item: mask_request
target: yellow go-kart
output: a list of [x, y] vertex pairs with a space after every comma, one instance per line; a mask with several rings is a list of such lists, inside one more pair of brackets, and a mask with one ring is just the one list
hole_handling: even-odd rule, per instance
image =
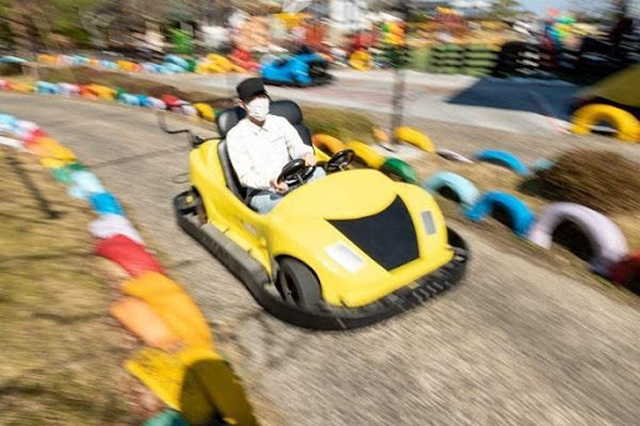
[[[463, 277], [469, 254], [466, 244], [460, 236], [446, 227], [442, 213], [433, 198], [419, 186], [394, 181], [378, 171], [369, 169], [347, 169], [354, 153], [348, 149], [329, 158], [321, 152], [315, 152], [328, 173], [326, 177], [306, 183], [314, 171], [298, 159], [284, 167], [280, 179], [295, 186], [269, 214], [262, 215], [252, 210], [245, 201], [247, 195], [237, 179], [229, 159], [225, 138], [228, 131], [244, 117], [244, 111], [237, 107], [221, 113], [217, 121], [221, 140], [205, 140], [190, 134], [194, 148], [190, 154], [190, 190], [176, 196], [174, 203], [179, 225], [204, 246], [241, 280], [261, 306], [275, 317], [301, 327], [329, 330], [355, 328], [371, 324], [422, 304], [439, 293], [453, 286]], [[301, 109], [291, 101], [271, 102], [271, 113], [285, 117], [296, 127], [305, 143], [311, 145], [310, 133], [303, 123]]]

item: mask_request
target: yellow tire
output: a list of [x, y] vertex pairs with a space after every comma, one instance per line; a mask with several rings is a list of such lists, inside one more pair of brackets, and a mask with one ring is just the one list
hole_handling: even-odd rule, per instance
[[582, 135], [591, 133], [593, 126], [603, 122], [607, 123], [617, 130], [617, 138], [623, 141], [630, 142], [640, 142], [640, 122], [629, 112], [613, 106], [602, 104], [592, 104], [584, 107], [575, 112], [572, 119], [573, 124], [572, 129], [574, 133]]
[[231, 71], [233, 72], [242, 73], [246, 73], [247, 71], [246, 69], [240, 66], [233, 64], [232, 63], [232, 67]]
[[122, 284], [124, 293], [138, 298], [149, 304], [153, 310], [166, 324], [173, 333], [187, 345], [213, 348], [213, 343], [210, 329], [200, 310], [180, 286], [168, 277], [154, 272], [147, 272], [137, 278], [132, 279]]
[[409, 127], [400, 127], [395, 130], [395, 135], [397, 139], [405, 142], [415, 146], [425, 151], [430, 153], [434, 153], [435, 149], [434, 145], [427, 135], [425, 135], [416, 129]]
[[315, 134], [312, 138], [313, 145], [324, 152], [328, 154], [335, 154], [347, 148], [344, 143], [338, 139], [324, 134]]
[[372, 58], [370, 54], [364, 51], [355, 51], [350, 57], [349, 61], [349, 65], [353, 68], [360, 71], [368, 71], [372, 69], [373, 65]]
[[96, 95], [99, 99], [108, 100], [113, 100], [116, 94], [116, 90], [106, 86], [93, 84], [88, 87], [91, 89], [92, 93]]
[[209, 74], [210, 72], [210, 70], [209, 69], [211, 64], [208, 62], [202, 62], [197, 64], [195, 71], [198, 74]]
[[225, 73], [234, 71], [236, 67], [231, 61], [223, 56], [215, 54], [210, 54], [205, 58], [212, 64], [210, 70], [213, 72], [220, 72]]
[[25, 93], [33, 93], [35, 90], [35, 86], [31, 84], [21, 83], [17, 83], [19, 84], [15, 84], [12, 86], [13, 90], [18, 92]]
[[373, 128], [373, 135], [375, 139], [379, 142], [389, 143], [389, 138], [386, 132], [379, 128]]
[[379, 169], [385, 162], [387, 158], [384, 157], [367, 144], [357, 141], [351, 141], [345, 144], [347, 149], [352, 149], [357, 157], [366, 165], [370, 167], [375, 169]]
[[213, 108], [209, 105], [204, 103], [196, 103], [192, 106], [197, 110], [199, 116], [204, 119], [213, 122], [215, 119], [215, 112]]

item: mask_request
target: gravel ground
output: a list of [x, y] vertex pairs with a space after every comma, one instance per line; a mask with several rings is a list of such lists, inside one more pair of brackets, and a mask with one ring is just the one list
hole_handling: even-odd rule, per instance
[[[640, 418], [639, 368], [640, 312], [637, 301], [620, 296], [617, 291], [554, 272], [552, 268], [520, 256], [466, 225], [455, 225], [469, 241], [474, 256], [466, 282], [457, 289], [407, 314], [363, 330], [338, 333], [311, 332], [291, 327], [265, 314], [237, 281], [220, 264], [177, 228], [172, 215], [171, 198], [185, 187], [188, 147], [186, 141], [157, 131], [154, 115], [146, 111], [73, 100], [37, 98], [32, 96], [2, 93], [3, 111], [36, 122], [76, 152], [123, 202], [130, 214], [161, 253], [170, 273], [186, 285], [209, 319], [219, 347], [226, 353], [248, 388], [259, 416], [266, 425], [459, 425], [632, 425]], [[457, 132], [429, 122], [428, 131], [445, 148], [479, 149], [485, 140], [500, 140], [527, 158], [555, 152], [560, 144], [581, 143], [573, 138], [526, 138], [505, 133], [485, 136], [485, 130]]]

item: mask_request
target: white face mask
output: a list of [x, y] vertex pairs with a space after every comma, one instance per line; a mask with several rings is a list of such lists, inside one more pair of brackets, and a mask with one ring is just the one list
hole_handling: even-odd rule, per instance
[[246, 104], [247, 113], [250, 117], [257, 121], [264, 122], [269, 112], [270, 100], [266, 97], [259, 97], [255, 99]]

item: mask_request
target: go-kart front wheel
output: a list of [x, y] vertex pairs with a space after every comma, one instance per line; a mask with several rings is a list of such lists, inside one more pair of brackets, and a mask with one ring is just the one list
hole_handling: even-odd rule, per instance
[[283, 300], [288, 304], [294, 305], [304, 309], [314, 309], [322, 300], [320, 284], [315, 274], [308, 266], [294, 258], [286, 257], [279, 260], [279, 269], [276, 286]]

